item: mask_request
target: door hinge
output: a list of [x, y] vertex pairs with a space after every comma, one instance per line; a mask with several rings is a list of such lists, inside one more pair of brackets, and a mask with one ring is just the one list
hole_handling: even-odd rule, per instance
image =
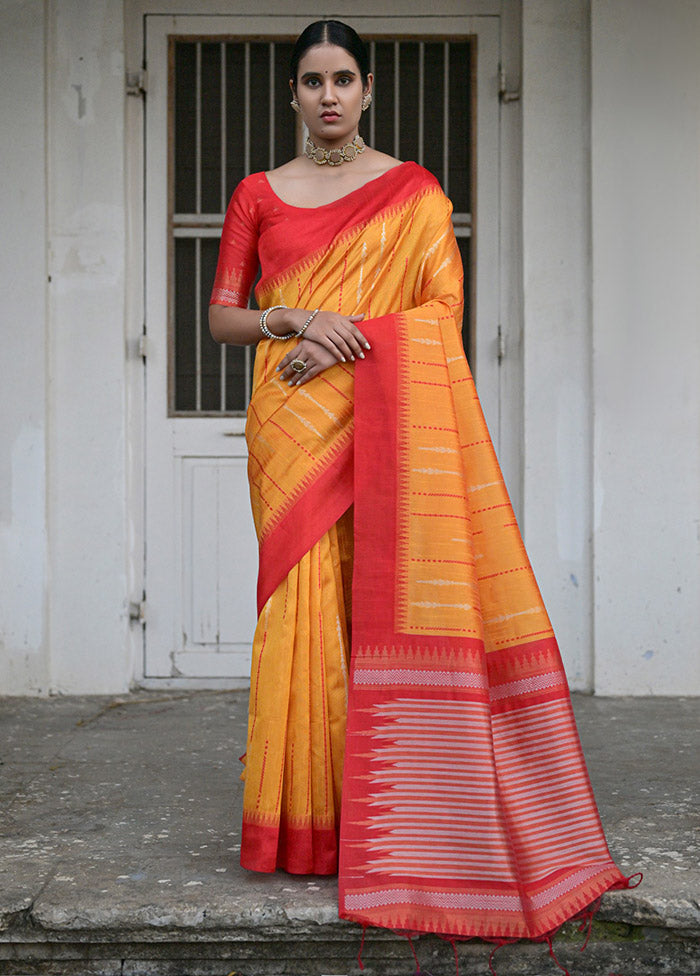
[[126, 72], [126, 92], [127, 96], [144, 97], [148, 89], [148, 73], [146, 69], [142, 69], [137, 72]]
[[146, 602], [145, 599], [138, 602], [129, 602], [129, 618], [130, 622], [139, 624], [143, 626], [146, 622]]
[[505, 334], [500, 324], [497, 331], [497, 358], [499, 365], [500, 365], [505, 357], [506, 349], [506, 345]]
[[146, 360], [148, 355], [148, 338], [145, 332], [139, 336], [138, 345], [138, 355], [144, 360]]
[[508, 103], [518, 101], [520, 100], [521, 94], [520, 89], [508, 91], [506, 73], [504, 67], [500, 65], [499, 72], [499, 99], [501, 103]]

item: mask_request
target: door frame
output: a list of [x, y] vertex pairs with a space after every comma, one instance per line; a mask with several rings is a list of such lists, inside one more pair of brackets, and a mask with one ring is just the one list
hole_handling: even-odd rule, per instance
[[[168, 688], [207, 688], [234, 687], [230, 679], [145, 678], [145, 632], [149, 611], [144, 603], [145, 561], [145, 477], [146, 467], [145, 360], [142, 354], [148, 354], [148, 340], [143, 337], [146, 309], [145, 268], [146, 248], [144, 191], [145, 187], [146, 142], [144, 98], [126, 98], [127, 252], [126, 317], [127, 385], [127, 489], [130, 531], [128, 576], [133, 615], [136, 619], [131, 630], [130, 652], [134, 682], [143, 687]], [[498, 328], [500, 324], [507, 354], [497, 369], [497, 405], [491, 412], [491, 430], [495, 441], [500, 443], [499, 455], [516, 512], [520, 512], [524, 458], [522, 438], [522, 267], [520, 182], [521, 166], [521, 115], [518, 101], [500, 106], [498, 128], [498, 313], [492, 329], [475, 329], [476, 372], [483, 372], [498, 354]], [[147, 75], [139, 74], [144, 67], [147, 18], [178, 16], [178, 33], [202, 33], [201, 22], [206, 17], [206, 31], [213, 33], [231, 33], [231, 18], [241, 19], [241, 36], [257, 33], [249, 28], [253, 17], [262, 24], [266, 33], [300, 31], [317, 13], [279, 15], [280, 0], [275, 4], [275, 13], [242, 13], [240, 8], [227, 12], [224, 8], [235, 5], [225, 0], [200, 0], [194, 13], [191, 4], [176, 0], [165, 5], [159, 0], [125, 0], [126, 81], [147, 87]], [[521, 64], [520, 0], [440, 0], [440, 22], [452, 15], [476, 19], [488, 18], [499, 36], [499, 54], [510, 88], [517, 88]], [[410, 15], [421, 10], [417, 0], [403, 0], [401, 11], [377, 17], [376, 2], [359, 1], [353, 11], [353, 22], [364, 22], [371, 18], [373, 30], [403, 33], [421, 32], [425, 25], [424, 17], [412, 24]], [[191, 16], [201, 21], [198, 30], [184, 30], [184, 22]], [[220, 16], [229, 25], [224, 32], [215, 25]]]

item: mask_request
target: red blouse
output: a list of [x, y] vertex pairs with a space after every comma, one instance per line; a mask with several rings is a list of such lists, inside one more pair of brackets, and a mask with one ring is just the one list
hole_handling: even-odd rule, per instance
[[260, 264], [263, 279], [278, 274], [310, 254], [325, 249], [341, 231], [375, 216], [389, 198], [396, 205], [425, 184], [426, 177], [431, 181], [438, 182], [424, 168], [413, 162], [404, 162], [335, 201], [314, 208], [294, 206], [286, 203], [275, 194], [264, 172], [252, 174], [240, 182], [229, 203], [223, 227], [217, 268], [210, 304], [241, 307], [247, 306], [251, 288]]

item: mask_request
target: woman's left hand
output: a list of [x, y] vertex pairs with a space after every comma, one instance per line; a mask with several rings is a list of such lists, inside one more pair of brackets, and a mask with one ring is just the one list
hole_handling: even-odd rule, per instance
[[[289, 381], [289, 385], [302, 385], [329, 367], [338, 364], [338, 359], [333, 353], [317, 342], [310, 339], [302, 339], [296, 347], [286, 354], [277, 368], [282, 380]], [[304, 371], [297, 371], [290, 366], [293, 361], [300, 361], [306, 363]]]

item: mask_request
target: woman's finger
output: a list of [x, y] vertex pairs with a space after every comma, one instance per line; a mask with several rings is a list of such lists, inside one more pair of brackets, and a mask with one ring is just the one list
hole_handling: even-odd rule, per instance
[[314, 364], [306, 368], [306, 370], [299, 375], [298, 379], [291, 381], [290, 385], [295, 386], [299, 386], [303, 385], [322, 371], [322, 366]]
[[[359, 329], [355, 327], [352, 332], [358, 340], [364, 347], [368, 351], [371, 347], [369, 342]], [[354, 324], [363, 320], [365, 316], [364, 313], [357, 315], [352, 315], [347, 318]]]
[[[296, 378], [300, 376], [303, 371], [295, 370], [290, 364], [281, 375], [281, 380], [291, 382]], [[311, 365], [308, 360], [303, 357], [299, 357], [302, 361], [307, 363], [306, 369], [309, 369]]]
[[353, 325], [349, 331], [344, 334], [345, 341], [352, 351], [353, 358], [357, 357], [361, 359], [365, 358], [363, 347], [366, 341], [361, 335], [354, 325]]
[[353, 362], [356, 355], [362, 354], [362, 358], [364, 358], [364, 354], [361, 349], [359, 343], [350, 336], [336, 330], [330, 337], [335, 344], [336, 349], [340, 350], [345, 358]]
[[334, 333], [332, 337], [322, 333], [322, 335], [309, 337], [315, 342], [331, 353], [337, 361], [345, 362], [349, 357], [349, 349], [343, 350], [340, 344], [336, 342], [336, 334]]
[[360, 344], [367, 350], [371, 349], [371, 345], [363, 333], [354, 325], [352, 333]]
[[303, 346], [301, 342], [296, 347], [286, 354], [276, 368], [276, 372], [281, 373], [287, 368], [292, 361], [303, 353]]

